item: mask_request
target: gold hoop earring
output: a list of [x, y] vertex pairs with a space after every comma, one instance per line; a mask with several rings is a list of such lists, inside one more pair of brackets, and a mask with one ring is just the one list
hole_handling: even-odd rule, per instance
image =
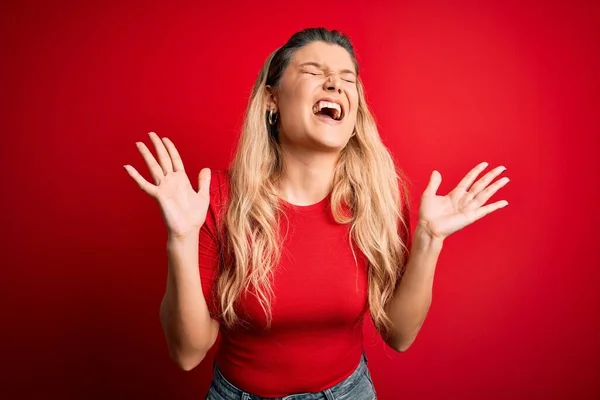
[[269, 109], [268, 121], [269, 125], [273, 126], [276, 124], [277, 118], [277, 114], [271, 109], [270, 111]]

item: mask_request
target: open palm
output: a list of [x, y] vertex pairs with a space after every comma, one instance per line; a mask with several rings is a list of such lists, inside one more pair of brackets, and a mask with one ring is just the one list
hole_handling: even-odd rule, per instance
[[167, 138], [160, 139], [155, 132], [150, 132], [149, 136], [156, 150], [157, 158], [155, 158], [146, 145], [142, 142], [136, 143], [138, 149], [145, 160], [155, 184], [150, 183], [131, 165], [124, 165], [127, 172], [143, 191], [158, 202], [170, 237], [179, 238], [185, 238], [198, 232], [205, 221], [210, 201], [209, 190], [211, 175], [210, 169], [206, 168], [200, 170], [198, 190], [194, 190], [189, 180], [179, 153], [173, 143]]
[[471, 170], [449, 194], [442, 196], [437, 194], [442, 178], [438, 171], [433, 171], [428, 185], [422, 196], [419, 212], [419, 225], [435, 238], [443, 239], [491, 213], [509, 204], [504, 200], [485, 205], [488, 200], [501, 188], [509, 182], [508, 178], [504, 177], [490, 185], [493, 180], [507, 168], [502, 166], [497, 167], [486, 174], [475, 183], [477, 177], [489, 164], [481, 163]]

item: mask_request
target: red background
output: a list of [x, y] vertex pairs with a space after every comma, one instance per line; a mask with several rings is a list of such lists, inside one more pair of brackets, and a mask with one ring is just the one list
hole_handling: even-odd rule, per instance
[[416, 342], [405, 354], [395, 354], [385, 346], [367, 322], [365, 343], [376, 388], [381, 399], [460, 399], [593, 398], [600, 396], [598, 227], [600, 222], [597, 201], [599, 113], [600, 23], [598, 3], [562, 1], [545, 6], [520, 2], [401, 2], [353, 4], [346, 2], [224, 2], [218, 5], [131, 2], [126, 5], [65, 2], [3, 4], [1, 14], [2, 206], [1, 353], [0, 398], [201, 398], [208, 386], [212, 356], [190, 373], [179, 371], [169, 359], [157, 314], [166, 279], [165, 230], [157, 205], [135, 186], [121, 166], [129, 162], [149, 176], [133, 144], [151, 130], [170, 137], [179, 148], [194, 185], [200, 167], [225, 168], [233, 150], [251, 86], [266, 56], [299, 28], [321, 25], [349, 33], [356, 47], [369, 100], [380, 125], [382, 137], [413, 181], [413, 198], [416, 204], [433, 168], [443, 173], [442, 194], [450, 190], [480, 160], [507, 167], [511, 182], [493, 200], [507, 199], [511, 205], [449, 238], [439, 260], [432, 309]]

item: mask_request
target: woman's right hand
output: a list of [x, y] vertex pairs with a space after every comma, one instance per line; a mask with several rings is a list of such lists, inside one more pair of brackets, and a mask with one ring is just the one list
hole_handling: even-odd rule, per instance
[[154, 185], [144, 179], [136, 169], [130, 165], [123, 166], [128, 173], [143, 191], [153, 198], [159, 203], [163, 217], [167, 227], [169, 238], [184, 239], [198, 232], [205, 221], [209, 203], [209, 189], [211, 177], [211, 171], [207, 167], [201, 170], [199, 176], [199, 191], [194, 190], [186, 174], [180, 155], [172, 142], [167, 138], [160, 139], [156, 133], [150, 131], [149, 135], [158, 156], [158, 162], [143, 142], [136, 142], [137, 147], [145, 161], [154, 180]]

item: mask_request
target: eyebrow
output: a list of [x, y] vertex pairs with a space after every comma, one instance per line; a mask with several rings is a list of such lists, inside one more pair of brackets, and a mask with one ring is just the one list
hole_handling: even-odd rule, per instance
[[[301, 64], [300, 63], [300, 67], [307, 66], [312, 66], [316, 67], [320, 69], [324, 69], [323, 65], [316, 62], [314, 62], [308, 61], [310, 62], [305, 62]], [[348, 73], [356, 76], [356, 74], [353, 70], [347, 69], [343, 69], [338, 72], [343, 73], [341, 74]]]

